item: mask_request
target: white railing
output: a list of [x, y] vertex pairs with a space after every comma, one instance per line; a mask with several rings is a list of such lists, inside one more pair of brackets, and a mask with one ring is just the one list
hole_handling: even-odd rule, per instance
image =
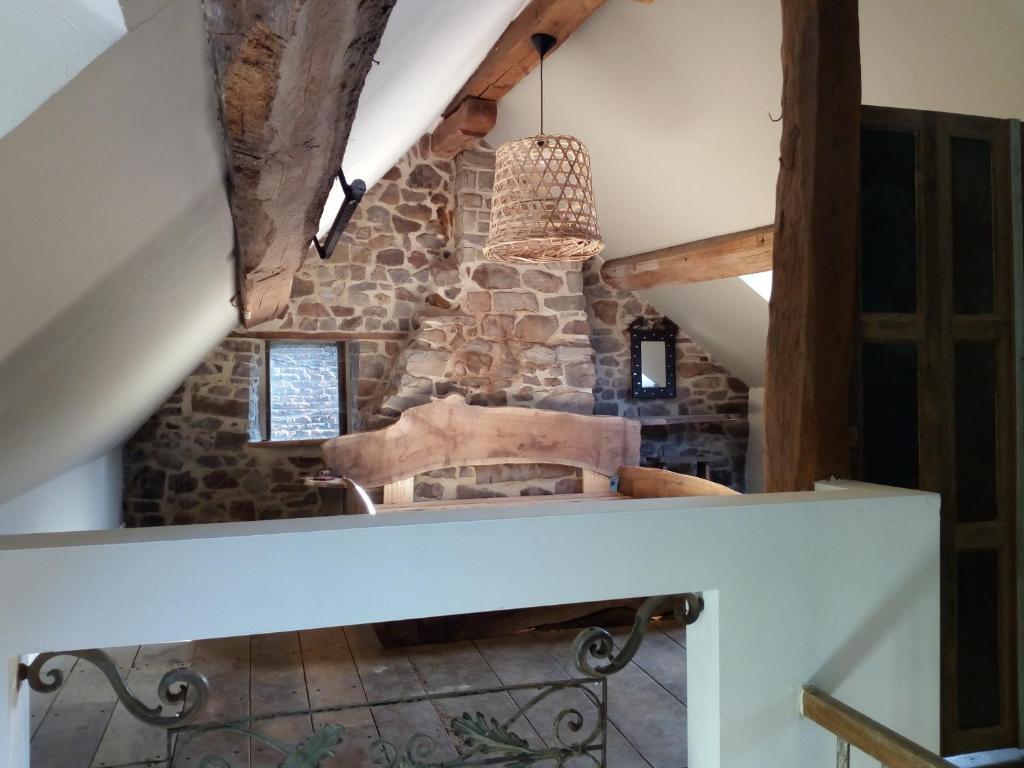
[[5, 695], [0, 700], [0, 766], [27, 766], [27, 695], [15, 683], [17, 656], [34, 652], [206, 638], [644, 595], [703, 591], [706, 613], [688, 632], [688, 734], [692, 768], [823, 765], [833, 751], [826, 734], [802, 722], [793, 704], [797, 680], [815, 681], [926, 745], [938, 740], [938, 498], [934, 495], [854, 484], [827, 484], [814, 493], [608, 501], [504, 508], [500, 516], [486, 508], [295, 520], [0, 538], [0, 654]]

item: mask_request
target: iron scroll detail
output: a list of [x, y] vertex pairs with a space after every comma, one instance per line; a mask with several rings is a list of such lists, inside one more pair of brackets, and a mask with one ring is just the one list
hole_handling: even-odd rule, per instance
[[58, 669], [43, 670], [43, 666], [53, 658], [60, 656], [75, 657], [91, 664], [104, 674], [121, 703], [130, 714], [143, 723], [163, 728], [179, 728], [193, 721], [205, 707], [209, 697], [209, 682], [201, 672], [186, 668], [174, 668], [162, 676], [157, 689], [158, 698], [168, 706], [184, 704], [182, 711], [164, 715], [163, 705], [151, 707], [142, 702], [128, 686], [112, 658], [106, 652], [96, 649], [40, 653], [30, 665], [19, 664], [19, 679], [25, 680], [31, 689], [38, 692], [49, 693], [63, 685], [64, 673]]
[[[704, 607], [703, 598], [693, 593], [656, 596], [646, 598], [637, 611], [632, 629], [620, 652], [616, 654], [613, 637], [606, 629], [598, 627], [587, 628], [578, 634], [573, 644], [573, 659], [578, 670], [586, 676], [606, 677], [623, 669], [633, 658], [646, 635], [652, 617], [659, 611], [672, 606], [675, 617], [681, 624], [691, 625], [697, 621]], [[609, 663], [595, 665], [595, 661], [605, 660]]]

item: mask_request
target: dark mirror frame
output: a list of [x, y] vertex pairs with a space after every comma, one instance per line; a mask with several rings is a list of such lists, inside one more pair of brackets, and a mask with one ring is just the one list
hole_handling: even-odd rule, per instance
[[[631, 397], [635, 399], [674, 399], [676, 395], [676, 341], [679, 328], [669, 318], [640, 316], [627, 327], [630, 334], [630, 353]], [[641, 383], [641, 344], [645, 341], [662, 341], [665, 345], [666, 387], [643, 387]]]

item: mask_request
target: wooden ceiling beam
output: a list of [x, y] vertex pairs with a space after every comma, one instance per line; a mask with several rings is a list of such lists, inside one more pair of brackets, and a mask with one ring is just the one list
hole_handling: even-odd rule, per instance
[[834, 476], [850, 477], [849, 421], [850, 368], [852, 364], [859, 209], [861, 74], [857, 0], [782, 0], [783, 121], [777, 189], [773, 265], [773, 290], [769, 308], [765, 395], [765, 490], [772, 492], [811, 490], [814, 481]]
[[446, 159], [451, 159], [474, 141], [487, 135], [495, 125], [497, 114], [497, 102], [471, 97], [464, 100], [460, 106], [444, 120], [434, 131], [431, 138], [431, 148], [434, 153]]
[[554, 52], [605, 0], [532, 0], [509, 25], [484, 59], [443, 112], [444, 119], [433, 134], [432, 146], [444, 157], [453, 157], [492, 129], [496, 118], [496, 103], [528, 74], [540, 61], [530, 39], [534, 33], [546, 33], [555, 37]]
[[457, 109], [466, 98], [472, 97], [495, 101], [499, 100], [528, 74], [540, 61], [530, 39], [534, 33], [545, 33], [557, 38], [549, 56], [598, 8], [603, 4], [604, 0], [532, 0], [527, 6], [509, 25], [476, 70], [445, 109], [444, 116], [448, 116]]
[[625, 290], [647, 289], [663, 285], [694, 283], [767, 271], [772, 269], [773, 225], [761, 227], [664, 248], [606, 262], [601, 269], [602, 278], [612, 287]]
[[343, 156], [362, 87], [395, 0], [290, 0], [205, 0], [204, 5], [229, 159], [229, 199], [235, 225], [242, 321], [247, 328], [278, 316], [287, 308], [293, 278], [316, 230], [329, 191]]

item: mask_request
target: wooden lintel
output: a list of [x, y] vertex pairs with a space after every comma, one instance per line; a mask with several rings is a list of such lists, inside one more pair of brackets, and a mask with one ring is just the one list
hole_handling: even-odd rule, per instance
[[371, 340], [404, 340], [410, 335], [406, 332], [398, 331], [302, 331], [298, 330], [268, 331], [252, 330], [254, 331], [237, 331], [230, 333], [230, 337], [248, 339], [311, 341], [348, 341]]
[[497, 102], [471, 97], [464, 100], [458, 108], [444, 119], [434, 131], [431, 138], [431, 148], [434, 154], [449, 160], [466, 148], [476, 140], [487, 135], [495, 125], [497, 114]]
[[782, 0], [783, 117], [773, 250], [773, 290], [770, 302], [765, 385], [765, 485], [769, 492], [810, 490], [815, 480], [850, 476], [849, 394], [854, 322], [859, 199], [861, 83], [858, 0]]
[[314, 234], [326, 199], [341, 162], [364, 81], [395, 0], [294, 0], [285, 4], [270, 0], [205, 0], [204, 5], [229, 159], [230, 203], [235, 225], [242, 321], [247, 328], [280, 315], [287, 309], [293, 278]]
[[513, 20], [472, 75], [442, 113], [447, 116], [455, 112], [466, 99], [471, 97], [496, 102], [526, 76], [540, 61], [530, 39], [534, 33], [546, 33], [556, 37], [555, 50], [598, 8], [603, 4], [604, 0], [531, 0], [524, 10]]
[[645, 289], [663, 285], [693, 283], [767, 271], [772, 269], [773, 225], [757, 228], [673, 246], [605, 262], [601, 269], [602, 278], [612, 287], [625, 290]]

